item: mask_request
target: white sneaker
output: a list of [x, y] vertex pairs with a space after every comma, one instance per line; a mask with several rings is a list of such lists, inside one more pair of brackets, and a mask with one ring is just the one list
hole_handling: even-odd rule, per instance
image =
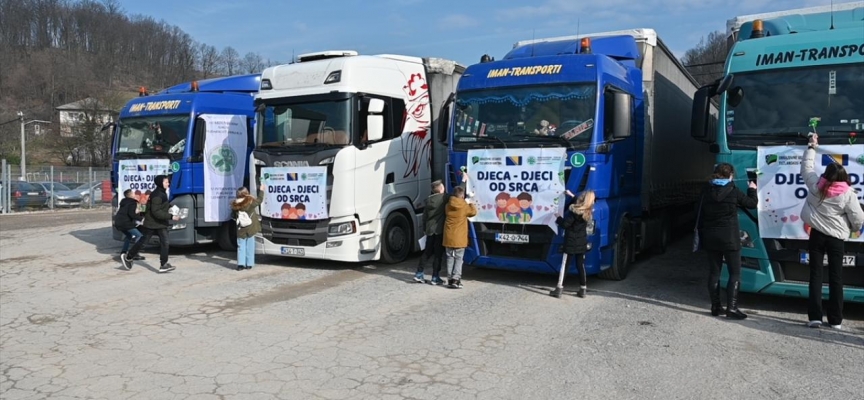
[[817, 328], [821, 327], [822, 323], [823, 322], [819, 321], [813, 320], [815, 321], [809, 321], [807, 325], [808, 327], [813, 328]]
[[830, 328], [836, 330], [842, 330], [842, 325], [829, 325]]

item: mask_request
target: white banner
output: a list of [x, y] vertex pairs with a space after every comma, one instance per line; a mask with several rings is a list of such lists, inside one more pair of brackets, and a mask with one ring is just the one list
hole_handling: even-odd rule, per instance
[[[806, 146], [759, 146], [758, 151], [757, 166], [759, 234], [764, 238], [791, 239], [808, 240], [811, 228], [801, 220], [801, 213], [808, 191], [800, 172], [800, 166]], [[824, 172], [825, 167], [833, 162], [837, 162], [843, 165], [849, 173], [853, 188], [859, 192], [859, 201], [864, 185], [864, 145], [823, 145], [818, 147], [815, 159], [815, 172], [820, 175]], [[862, 232], [853, 232], [850, 241], [863, 241]]]
[[319, 220], [328, 218], [326, 193], [327, 183], [327, 167], [270, 167], [261, 169], [261, 181], [266, 187], [262, 204], [262, 215], [277, 219]]
[[204, 180], [205, 222], [220, 222], [229, 220], [231, 216], [230, 202], [236, 198], [236, 190], [243, 185], [248, 140], [247, 133], [247, 120], [245, 116], [239, 115], [200, 115], [206, 121], [206, 136], [204, 150], [204, 162], [206, 166]]
[[566, 156], [566, 150], [562, 148], [542, 148], [538, 149], [501, 149], [469, 150], [467, 170], [469, 176], [468, 193], [473, 195], [473, 200], [478, 208], [478, 215], [471, 220], [481, 222], [514, 224], [547, 225], [557, 233], [556, 214], [563, 215], [564, 207], [564, 168]]
[[123, 197], [123, 192], [127, 189], [131, 189], [141, 205], [145, 205], [151, 193], [156, 187], [154, 181], [155, 175], [169, 175], [170, 162], [166, 159], [130, 159], [128, 160], [119, 160], [118, 167], [118, 182], [117, 186], [118, 194], [118, 206]]

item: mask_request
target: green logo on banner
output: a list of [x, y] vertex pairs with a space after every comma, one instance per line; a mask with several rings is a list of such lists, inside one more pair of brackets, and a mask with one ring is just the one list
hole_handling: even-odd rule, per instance
[[215, 149], [210, 155], [208, 159], [208, 164], [211, 170], [212, 170], [217, 174], [225, 176], [232, 174], [237, 164], [237, 158], [236, 154], [232, 148], [226, 145], [224, 145]]
[[172, 162], [170, 169], [172, 172], [173, 173], [179, 172], [180, 168], [180, 167], [179, 163], [175, 161], [176, 162]]
[[586, 158], [584, 154], [582, 153], [575, 153], [570, 157], [570, 162], [572, 167], [577, 168], [584, 166], [586, 162]]

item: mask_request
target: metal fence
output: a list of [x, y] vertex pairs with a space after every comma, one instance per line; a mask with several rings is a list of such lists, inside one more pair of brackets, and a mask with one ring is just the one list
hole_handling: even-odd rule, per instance
[[[27, 166], [26, 172], [23, 177], [19, 166], [9, 164], [4, 160], [0, 160], [2, 167], [0, 174], [0, 213], [10, 213], [24, 211], [50, 210], [64, 208], [89, 208], [109, 204], [103, 202], [102, 183], [111, 179], [111, 168], [40, 166]], [[36, 187], [36, 191], [27, 191], [15, 190], [14, 186], [21, 186], [16, 183], [24, 181]]]

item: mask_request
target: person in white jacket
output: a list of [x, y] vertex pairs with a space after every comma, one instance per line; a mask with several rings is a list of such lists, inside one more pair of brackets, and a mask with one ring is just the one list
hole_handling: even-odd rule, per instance
[[849, 175], [843, 166], [837, 163], [829, 164], [821, 176], [815, 172], [814, 161], [818, 144], [818, 135], [811, 136], [801, 164], [801, 174], [809, 191], [801, 213], [801, 219], [811, 227], [808, 247], [810, 272], [809, 287], [808, 326], [815, 328], [822, 326], [822, 317], [823, 260], [827, 253], [829, 275], [828, 326], [841, 330], [843, 301], [842, 263], [845, 252], [844, 244], [853, 231], [859, 231], [864, 223], [864, 213], [855, 190], [850, 187]]

